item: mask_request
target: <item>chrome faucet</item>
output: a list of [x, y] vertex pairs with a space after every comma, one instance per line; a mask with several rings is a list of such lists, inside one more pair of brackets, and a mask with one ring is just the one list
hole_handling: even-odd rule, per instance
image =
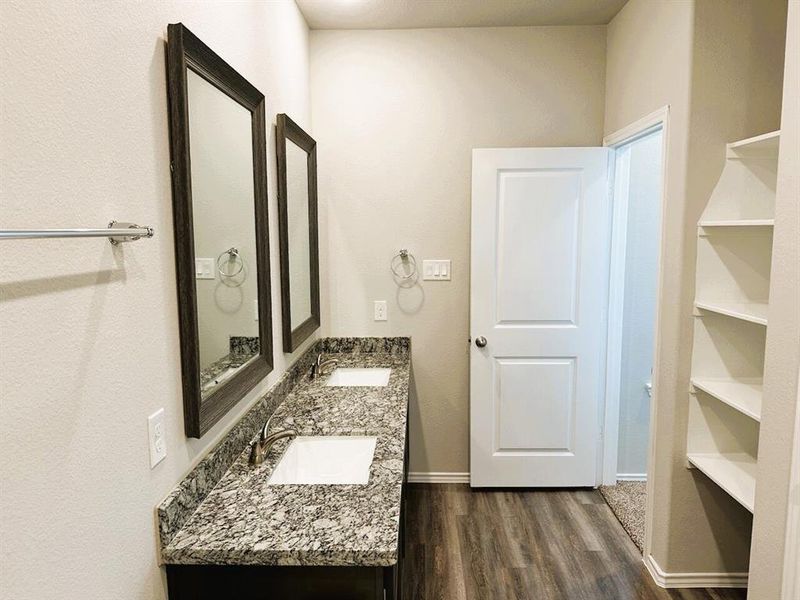
[[274, 413], [268, 419], [261, 430], [258, 440], [251, 444], [251, 450], [249, 460], [250, 464], [256, 466], [262, 464], [272, 446], [281, 439], [297, 437], [298, 433], [295, 429], [291, 428], [276, 432], [268, 436], [268, 429]]
[[330, 359], [323, 361], [322, 358], [323, 356], [321, 352], [317, 357], [316, 361], [311, 367], [309, 379], [314, 380], [324, 375], [325, 375], [325, 369], [330, 366], [334, 366], [338, 364], [338, 359]]

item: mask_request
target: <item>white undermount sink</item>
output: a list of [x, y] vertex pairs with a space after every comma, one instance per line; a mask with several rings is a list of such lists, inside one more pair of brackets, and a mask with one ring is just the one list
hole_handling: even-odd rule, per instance
[[302, 485], [325, 484], [355, 485], [368, 483], [369, 473], [375, 450], [377, 437], [371, 436], [300, 436], [292, 440], [269, 479], [266, 485], [285, 485], [298, 484]]
[[330, 386], [359, 387], [372, 387], [377, 386], [382, 387], [388, 385], [389, 377], [391, 372], [391, 368], [337, 368], [332, 372], [325, 385]]

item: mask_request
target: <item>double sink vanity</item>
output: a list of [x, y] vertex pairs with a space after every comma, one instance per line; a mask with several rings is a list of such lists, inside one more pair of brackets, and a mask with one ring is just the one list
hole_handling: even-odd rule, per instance
[[[391, 599], [400, 597], [407, 450], [408, 402], [411, 376], [410, 341], [406, 338], [328, 338], [318, 341], [158, 507], [162, 562], [166, 564], [170, 600], [232, 597], [265, 598], [306, 598]], [[271, 416], [269, 433], [294, 429], [298, 435], [276, 441], [260, 465], [250, 464], [251, 445], [257, 442], [264, 422]], [[311, 380], [310, 374], [318, 355], [338, 361], [335, 367]]]
[[[161, 563], [166, 566], [169, 600], [197, 600], [227, 598], [311, 600], [316, 599], [379, 600], [400, 598], [407, 462], [408, 401], [411, 382], [410, 342], [409, 338], [311, 338], [320, 325], [316, 141], [286, 114], [277, 114], [274, 123], [278, 201], [282, 348], [291, 366], [157, 507]], [[180, 325], [185, 436], [200, 439], [270, 375], [274, 366], [267, 175], [267, 97], [180, 23], [168, 26], [167, 52], [173, 209]]]

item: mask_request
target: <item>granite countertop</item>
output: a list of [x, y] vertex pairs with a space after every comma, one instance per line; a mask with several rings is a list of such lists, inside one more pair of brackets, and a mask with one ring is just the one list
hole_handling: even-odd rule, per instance
[[257, 355], [255, 354], [246, 355], [242, 354], [228, 354], [200, 370], [200, 382], [202, 393], [210, 393], [220, 382], [215, 380], [224, 374], [230, 369], [235, 369], [240, 367]]
[[162, 550], [162, 561], [167, 564], [330, 565], [390, 566], [397, 562], [401, 492], [404, 474], [404, 455], [410, 376], [410, 353], [345, 353], [325, 355], [337, 359], [340, 367], [388, 367], [392, 369], [387, 387], [325, 387], [326, 375], [315, 381], [300, 379], [276, 411], [270, 427], [270, 433], [292, 426], [302, 435], [375, 435], [377, 443], [368, 483], [364, 485], [294, 485], [266, 486], [267, 480], [288, 445], [288, 439], [275, 443], [263, 465], [254, 468], [248, 464], [249, 447], [245, 449], [224, 476]]
[[221, 358], [200, 369], [200, 383], [202, 393], [211, 393], [220, 382], [214, 381], [230, 369], [237, 369], [259, 354], [260, 341], [259, 337], [239, 336], [229, 336], [229, 353]]

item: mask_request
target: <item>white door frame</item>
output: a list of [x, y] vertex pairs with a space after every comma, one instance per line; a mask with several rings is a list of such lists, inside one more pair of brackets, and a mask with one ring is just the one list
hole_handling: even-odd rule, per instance
[[[617, 480], [619, 417], [619, 400], [623, 311], [627, 202], [627, 181], [615, 181], [613, 189], [613, 207], [608, 319], [608, 341], [606, 356], [606, 380], [602, 430], [602, 464], [599, 470], [602, 484], [613, 485]], [[659, 348], [661, 335], [658, 317], [660, 310], [663, 286], [663, 272], [662, 265], [666, 200], [667, 196], [667, 175], [669, 128], [669, 106], [667, 105], [603, 138], [603, 147], [617, 148], [660, 129], [662, 133], [661, 164], [660, 222], [659, 227], [660, 236], [657, 269], [657, 291], [654, 333], [654, 353], [647, 469], [648, 481], [652, 481], [652, 472], [654, 467], [655, 409], [658, 397]], [[650, 522], [652, 491], [648, 482], [646, 533], [646, 547], [649, 548]]]
[[[653, 486], [655, 466], [655, 441], [657, 429], [657, 406], [659, 395], [659, 378], [661, 328], [659, 317], [664, 286], [662, 262], [664, 254], [664, 230], [666, 222], [665, 213], [668, 195], [669, 129], [669, 104], [604, 138], [602, 145], [613, 148], [642, 135], [660, 125], [662, 130], [662, 143], [660, 233], [657, 273], [657, 291], [654, 336], [653, 382], [651, 403], [648, 448], [644, 557], [651, 553], [654, 491]], [[604, 403], [604, 417], [602, 442], [603, 478], [605, 482], [606, 467], [610, 465], [614, 484], [616, 477], [618, 438], [619, 402], [617, 397], [606, 395]], [[611, 270], [615, 268], [614, 258], [612, 255]], [[612, 427], [613, 435], [607, 430]]]

